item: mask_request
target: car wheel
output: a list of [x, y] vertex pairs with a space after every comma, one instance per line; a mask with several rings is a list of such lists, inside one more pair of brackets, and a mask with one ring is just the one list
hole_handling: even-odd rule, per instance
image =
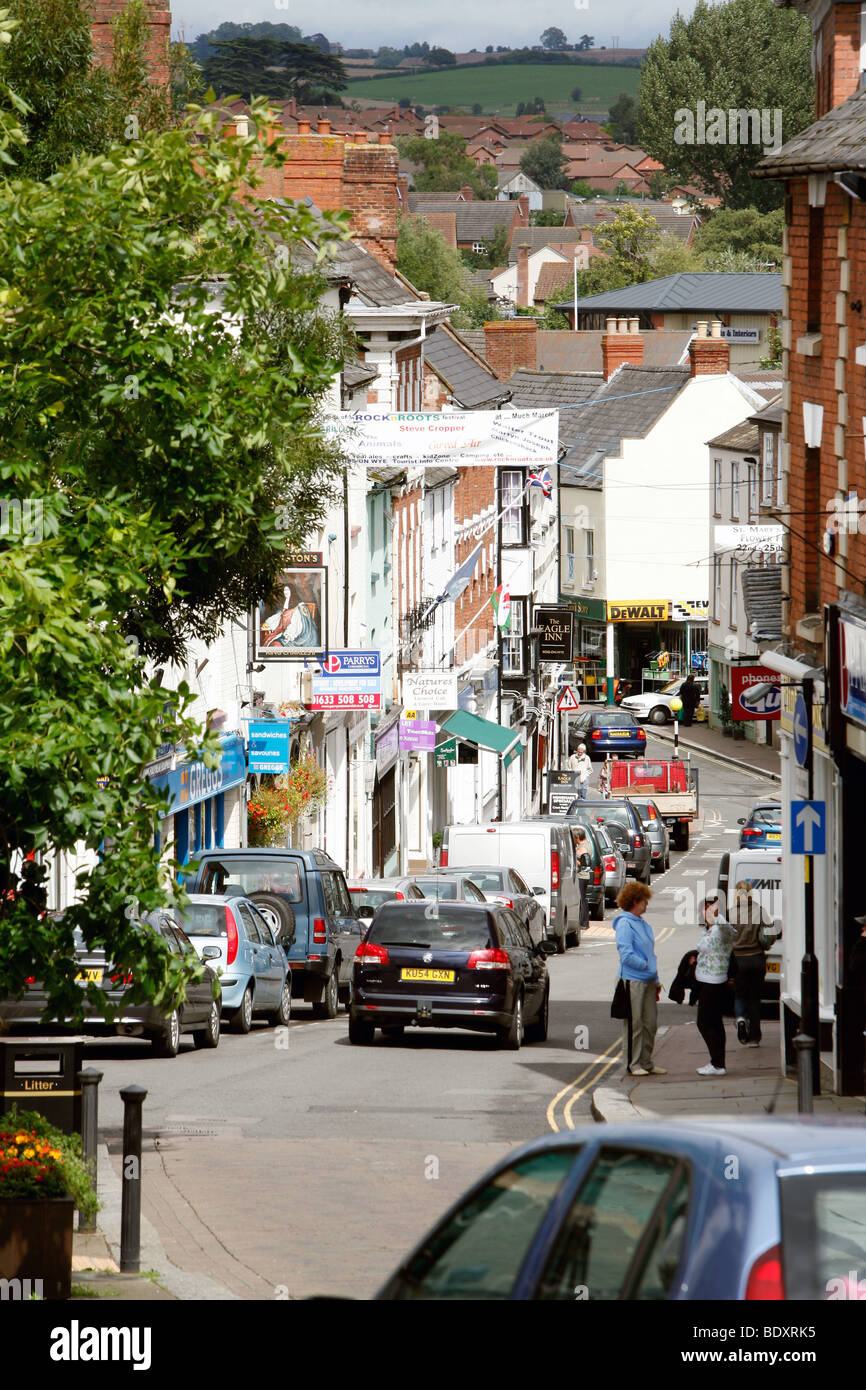
[[497, 1047], [509, 1050], [519, 1050], [523, 1041], [524, 1034], [523, 1017], [523, 1004], [522, 997], [518, 993], [510, 1024], [506, 1027], [497, 1029]]
[[248, 983], [244, 993], [241, 1004], [234, 1012], [231, 1018], [230, 1024], [231, 1032], [239, 1034], [245, 1034], [249, 1033], [252, 1021], [253, 995], [251, 987]]
[[667, 723], [671, 716], [670, 710], [664, 706], [658, 706], [652, 709], [648, 717], [650, 722], [656, 725], [661, 725]]
[[220, 1009], [219, 1004], [215, 999], [211, 1005], [207, 1025], [204, 1029], [196, 1031], [193, 1035], [194, 1044], [196, 1048], [215, 1048], [219, 1045], [220, 1029]]
[[288, 1026], [291, 1016], [291, 1007], [292, 999], [290, 978], [287, 977], [282, 988], [278, 1009], [267, 1014], [266, 1019], [271, 1026]]
[[375, 1030], [375, 1026], [350, 1013], [349, 1020], [349, 1040], [352, 1045], [369, 1045], [373, 1043]]
[[249, 896], [270, 926], [275, 942], [287, 948], [295, 938], [296, 921], [293, 908], [278, 894], [266, 892], [253, 892]]
[[174, 1010], [166, 1019], [165, 1030], [153, 1039], [153, 1051], [158, 1057], [169, 1058], [176, 1057], [179, 1051], [180, 1041], [180, 1024], [178, 1011]]
[[338, 968], [336, 964], [327, 979], [322, 1000], [312, 1005], [313, 1017], [332, 1019], [337, 1017], [339, 1005], [339, 989]]
[[549, 1027], [549, 984], [545, 990], [543, 1002], [536, 1021], [526, 1027], [525, 1033], [526, 1041], [531, 1042], [542, 1042], [547, 1039]]
[[558, 934], [554, 937], [557, 954], [565, 954], [567, 947], [565, 932]]

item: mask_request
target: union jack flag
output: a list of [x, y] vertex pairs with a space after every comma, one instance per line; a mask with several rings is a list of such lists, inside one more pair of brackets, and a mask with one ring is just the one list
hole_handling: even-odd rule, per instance
[[528, 486], [532, 486], [541, 487], [544, 498], [550, 498], [552, 494], [553, 481], [549, 471], [546, 467], [542, 472], [533, 471], [528, 474]]

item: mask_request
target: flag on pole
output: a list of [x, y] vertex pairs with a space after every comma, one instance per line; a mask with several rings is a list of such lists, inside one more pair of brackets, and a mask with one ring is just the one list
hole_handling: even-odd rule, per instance
[[498, 586], [491, 597], [491, 603], [494, 609], [496, 624], [502, 632], [510, 629], [511, 611], [511, 599], [509, 587], [503, 584]]
[[552, 494], [553, 481], [549, 470], [546, 468], [540, 472], [536, 471], [530, 472], [528, 476], [528, 487], [541, 487], [544, 498], [550, 498]]
[[444, 591], [439, 597], [439, 602], [447, 600], [456, 601], [460, 597], [471, 582], [479, 560], [483, 543], [479, 543], [464, 562], [445, 584]]

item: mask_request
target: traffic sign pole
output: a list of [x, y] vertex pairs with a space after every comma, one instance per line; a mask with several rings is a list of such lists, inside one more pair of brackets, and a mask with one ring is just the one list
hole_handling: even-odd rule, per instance
[[[814, 1095], [820, 1094], [820, 1027], [818, 997], [818, 964], [815, 952], [814, 879], [813, 855], [807, 852], [804, 857], [804, 923], [805, 929], [804, 952], [801, 964], [801, 1033], [811, 1040], [812, 1064], [812, 1090]], [[802, 680], [803, 700], [806, 708], [807, 738], [805, 765], [807, 773], [807, 794], [809, 804], [814, 799], [812, 728], [814, 684], [812, 678], [807, 677]], [[811, 848], [813, 827], [806, 822], [803, 829], [807, 836], [804, 847]]]

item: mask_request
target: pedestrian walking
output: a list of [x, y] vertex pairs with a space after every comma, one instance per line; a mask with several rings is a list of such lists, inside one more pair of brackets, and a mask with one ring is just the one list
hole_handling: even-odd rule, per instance
[[624, 886], [616, 900], [620, 910], [613, 922], [619, 956], [620, 977], [626, 984], [627, 1015], [623, 1020], [623, 1039], [627, 1070], [631, 1075], [666, 1074], [666, 1069], [653, 1064], [653, 1051], [657, 1027], [657, 1006], [661, 988], [656, 957], [653, 929], [644, 916], [652, 895], [651, 890], [640, 882], [630, 881]]
[[614, 754], [608, 754], [600, 770], [599, 777], [599, 790], [602, 797], [606, 799], [610, 797], [612, 785], [612, 763], [618, 760], [618, 755]]
[[723, 1016], [724, 1003], [729, 980], [729, 964], [736, 928], [719, 917], [718, 897], [709, 897], [704, 900], [703, 909], [704, 933], [697, 946], [697, 959], [695, 965], [695, 978], [699, 986], [697, 1021], [698, 1029], [708, 1049], [709, 1063], [698, 1069], [698, 1074], [705, 1076], [726, 1075], [726, 1040]]
[[693, 674], [689, 674], [678, 693], [683, 705], [682, 716], [682, 722], [684, 726], [692, 726], [695, 712], [700, 703], [701, 693]]
[[572, 831], [580, 897], [580, 907], [579, 918], [581, 932], [589, 925], [589, 915], [587, 893], [587, 884], [591, 875], [592, 859], [589, 841], [586, 830], [579, 826], [573, 826]]
[[737, 883], [735, 900], [729, 917], [736, 929], [736, 936], [733, 944], [732, 961], [734, 965], [735, 1011], [738, 1041], [742, 1046], [757, 1047], [762, 1043], [760, 1005], [766, 969], [766, 948], [775, 938], [772, 924], [763, 911], [759, 900], [746, 880]]
[[577, 794], [580, 799], [587, 799], [589, 783], [592, 772], [592, 762], [586, 753], [586, 744], [580, 743], [575, 754], [571, 755], [568, 762], [568, 769], [577, 774], [578, 778]]

